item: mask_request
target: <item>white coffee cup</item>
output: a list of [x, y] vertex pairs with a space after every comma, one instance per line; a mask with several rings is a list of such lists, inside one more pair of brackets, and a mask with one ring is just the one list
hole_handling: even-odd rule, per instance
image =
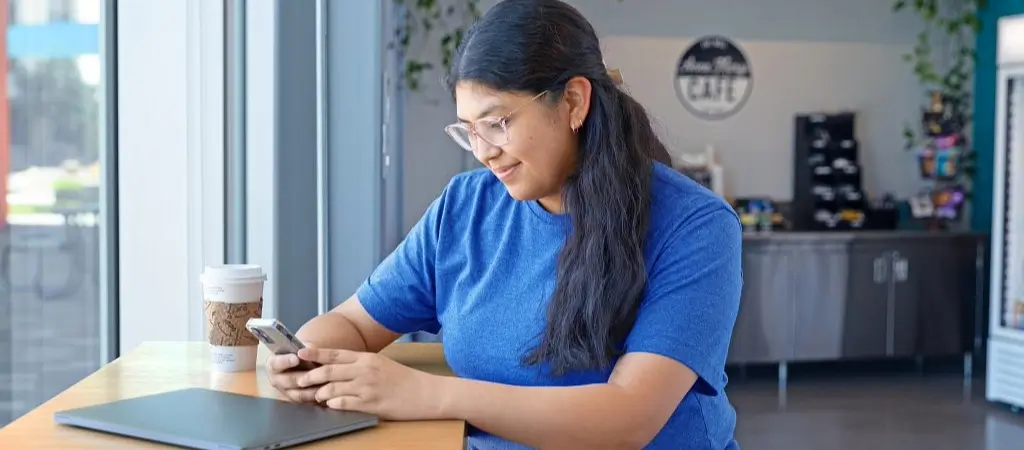
[[211, 368], [218, 372], [239, 372], [256, 370], [258, 340], [245, 328], [245, 324], [249, 319], [262, 317], [263, 287], [267, 278], [260, 266], [249, 264], [229, 264], [223, 265], [207, 266], [200, 277], [202, 286], [207, 329], [207, 334], [211, 355]]

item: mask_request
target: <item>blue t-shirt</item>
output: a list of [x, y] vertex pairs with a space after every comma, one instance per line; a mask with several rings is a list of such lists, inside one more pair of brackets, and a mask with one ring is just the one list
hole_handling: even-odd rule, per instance
[[[443, 328], [443, 348], [450, 367], [460, 377], [521, 386], [569, 386], [607, 382], [611, 370], [576, 372], [554, 378], [544, 365], [524, 365], [523, 358], [536, 345], [546, 323], [546, 308], [555, 287], [557, 257], [566, 238], [568, 216], [550, 214], [535, 201], [518, 201], [510, 197], [504, 185], [487, 169], [457, 174], [393, 253], [382, 262], [356, 292], [361, 304], [376, 321], [396, 333], [423, 331], [436, 333]], [[692, 369], [700, 378], [647, 449], [738, 450], [733, 438], [736, 415], [724, 391], [727, 381], [724, 366], [741, 296], [741, 258], [742, 232], [736, 214], [726, 202], [677, 171], [656, 162], [652, 182], [650, 218], [644, 254], [648, 277], [645, 294], [634, 326], [624, 345], [626, 352], [649, 352], [672, 358]], [[509, 449], [525, 448], [470, 427], [470, 448]]]

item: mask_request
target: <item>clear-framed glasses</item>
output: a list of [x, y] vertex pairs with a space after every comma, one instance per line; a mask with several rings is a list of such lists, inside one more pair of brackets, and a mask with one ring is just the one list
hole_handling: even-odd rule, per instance
[[483, 140], [489, 144], [498, 147], [506, 145], [510, 142], [510, 137], [508, 123], [511, 117], [525, 106], [544, 95], [549, 91], [543, 91], [505, 115], [498, 117], [484, 117], [472, 122], [460, 122], [448, 125], [444, 129], [445, 133], [449, 135], [459, 146], [468, 151], [473, 151], [477, 139]]

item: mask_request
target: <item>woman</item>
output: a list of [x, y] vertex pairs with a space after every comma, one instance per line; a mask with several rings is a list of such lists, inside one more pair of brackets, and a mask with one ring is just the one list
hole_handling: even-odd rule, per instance
[[[594, 29], [575, 9], [557, 0], [507, 0], [497, 4], [468, 30], [447, 82], [456, 103], [458, 120], [445, 131], [487, 168], [455, 176], [403, 242], [340, 307], [306, 323], [296, 335], [311, 347], [295, 355], [273, 357], [269, 364], [273, 384], [293, 401], [321, 402], [332, 408], [369, 412], [394, 420], [461, 418], [470, 424], [470, 448], [579, 448], [734, 449], [735, 414], [725, 394], [724, 364], [741, 292], [741, 230], [736, 215], [724, 201], [660, 162], [669, 158], [641, 105], [617, 87], [607, 73]], [[457, 378], [435, 376], [407, 368], [375, 353], [406, 332], [442, 330], [446, 357]], [[324, 365], [308, 372], [291, 371], [301, 359]]]

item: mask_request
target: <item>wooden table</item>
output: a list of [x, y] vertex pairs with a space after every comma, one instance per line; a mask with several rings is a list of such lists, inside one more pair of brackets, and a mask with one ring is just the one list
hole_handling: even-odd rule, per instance
[[[190, 387], [201, 387], [249, 395], [280, 398], [271, 385], [263, 368], [253, 372], [232, 374], [212, 373], [209, 368], [209, 352], [206, 343], [161, 342], [145, 344], [101, 369], [0, 430], [0, 449], [102, 449], [106, 450], [156, 448], [166, 447], [128, 438], [58, 425], [52, 417], [58, 411]], [[452, 420], [448, 421], [383, 422], [377, 427], [305, 445], [303, 449], [459, 449], [464, 449], [465, 422]], [[432, 373], [451, 375], [439, 344], [402, 343], [389, 346], [382, 353], [404, 364]], [[261, 347], [261, 362], [267, 356]]]

